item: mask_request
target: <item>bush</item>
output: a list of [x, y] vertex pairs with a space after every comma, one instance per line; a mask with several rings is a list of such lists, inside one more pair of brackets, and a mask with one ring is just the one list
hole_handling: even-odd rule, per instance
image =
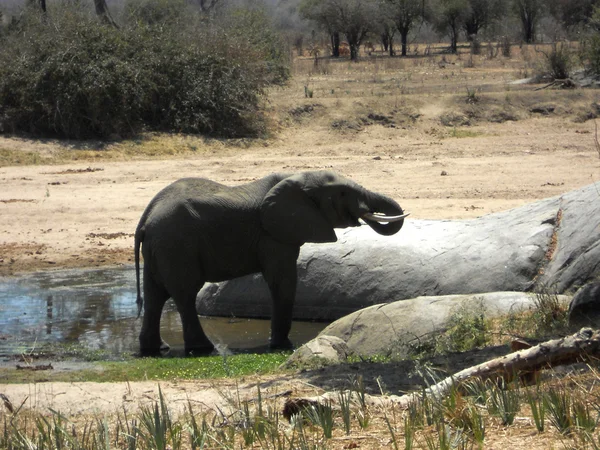
[[[254, 41], [235, 39], [234, 28], [208, 22], [188, 8], [183, 1], [152, 0], [144, 2], [137, 0], [126, 6], [125, 23], [119, 30], [103, 24], [87, 11], [70, 2], [57, 6], [44, 19], [34, 10], [25, 11], [17, 27], [1, 38], [0, 49], [0, 131], [70, 138], [114, 137], [133, 134], [143, 129], [236, 136], [254, 135], [264, 130], [258, 113], [264, 88], [268, 83], [286, 78], [286, 72], [281, 70], [274, 77], [272, 73], [272, 61], [277, 59]], [[262, 32], [269, 36], [270, 28], [263, 26]]]
[[550, 52], [542, 52], [545, 57], [545, 65], [544, 72], [553, 79], [558, 80], [568, 79], [573, 68], [573, 53], [568, 44], [563, 42], [558, 43], [554, 43]]

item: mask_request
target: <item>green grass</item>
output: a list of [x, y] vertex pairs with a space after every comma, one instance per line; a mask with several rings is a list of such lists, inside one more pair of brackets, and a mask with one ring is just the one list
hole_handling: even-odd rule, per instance
[[484, 135], [482, 134], [484, 133], [466, 129], [462, 129], [454, 127], [451, 133], [451, 137], [456, 138], [472, 138], [480, 136]]
[[191, 358], [139, 358], [127, 357], [122, 361], [97, 361], [92, 364], [83, 365], [81, 370], [74, 370], [62, 371], [58, 370], [42, 371], [16, 370], [14, 366], [0, 368], [0, 383], [15, 383], [49, 381], [65, 381], [69, 382], [80, 381], [100, 382], [113, 381], [173, 380], [184, 379], [210, 379], [228, 377], [237, 377], [247, 375], [272, 373], [279, 370], [279, 366], [289, 357], [290, 352], [263, 354], [241, 354], [224, 357], [219, 355], [214, 356]]

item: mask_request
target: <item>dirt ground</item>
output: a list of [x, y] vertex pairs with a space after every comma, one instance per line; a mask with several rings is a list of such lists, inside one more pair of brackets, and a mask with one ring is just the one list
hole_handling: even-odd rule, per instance
[[[595, 120], [595, 106], [600, 99], [597, 90], [533, 90], [541, 85], [510, 84], [532, 66], [525, 58], [492, 66], [483, 58], [472, 68], [467, 68], [464, 61], [438, 57], [394, 65], [369, 61], [355, 66], [346, 63], [315, 69], [311, 60], [295, 62], [293, 79], [287, 87], [275, 89], [269, 95], [268, 117], [275, 131], [265, 139], [233, 142], [189, 136], [145, 135], [137, 140], [106, 143], [79, 143], [0, 136], [0, 151], [10, 162], [0, 165], [0, 276], [59, 268], [133, 264], [133, 233], [146, 204], [162, 187], [183, 176], [205, 177], [227, 184], [246, 183], [276, 171], [290, 172], [325, 169], [338, 172], [369, 188], [393, 196], [414, 219], [467, 219], [512, 208], [544, 198], [555, 196], [600, 180], [600, 158], [595, 142]], [[67, 408], [76, 414], [88, 409], [106, 411], [122, 403], [132, 404], [156, 395], [156, 382], [113, 385], [78, 384], [0, 385], [0, 391], [17, 404], [26, 396], [31, 406]], [[199, 391], [207, 394], [200, 402], [217, 405], [224, 401], [217, 386], [207, 382], [160, 383], [167, 396], [180, 399]], [[281, 377], [270, 381], [273, 394], [291, 388], [316, 393], [324, 386], [300, 377]], [[534, 445], [528, 437], [520, 448], [548, 448]], [[252, 395], [253, 382], [248, 382], [247, 395]], [[231, 381], [221, 383], [221, 388], [231, 388]]]

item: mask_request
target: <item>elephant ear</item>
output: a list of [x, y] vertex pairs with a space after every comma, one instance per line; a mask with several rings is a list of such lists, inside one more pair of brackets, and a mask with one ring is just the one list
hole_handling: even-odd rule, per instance
[[332, 226], [320, 210], [318, 206], [307, 194], [301, 176], [291, 176], [281, 181], [270, 190], [264, 198], [261, 207], [261, 220], [263, 228], [276, 240], [287, 244], [301, 245], [307, 242], [319, 243], [336, 242], [337, 238]]

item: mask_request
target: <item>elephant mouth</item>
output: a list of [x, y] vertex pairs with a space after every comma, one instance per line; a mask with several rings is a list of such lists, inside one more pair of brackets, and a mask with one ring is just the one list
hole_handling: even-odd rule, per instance
[[401, 215], [389, 216], [383, 214], [375, 213], [369, 213], [362, 214], [361, 218], [364, 219], [374, 221], [380, 223], [392, 223], [400, 221], [410, 215], [410, 213], [406, 213]]

